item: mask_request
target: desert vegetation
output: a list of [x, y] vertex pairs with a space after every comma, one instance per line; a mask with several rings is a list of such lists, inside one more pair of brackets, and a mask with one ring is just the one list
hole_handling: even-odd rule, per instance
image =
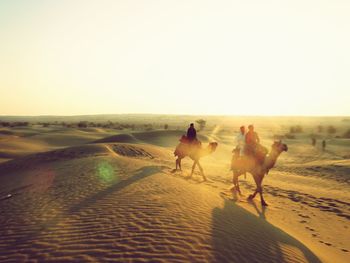
[[25, 127], [29, 126], [29, 122], [14, 122], [0, 121], [0, 126], [5, 127]]
[[202, 119], [198, 119], [197, 121], [196, 119], [196, 123], [199, 125], [199, 130], [203, 130], [205, 128], [206, 124], [206, 120]]
[[303, 127], [300, 125], [294, 125], [296, 126], [291, 126], [289, 132], [289, 133], [293, 134], [294, 133], [302, 133], [303, 131]]

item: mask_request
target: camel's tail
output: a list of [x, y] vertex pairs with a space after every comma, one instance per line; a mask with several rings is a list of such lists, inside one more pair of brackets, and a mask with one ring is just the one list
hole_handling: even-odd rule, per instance
[[180, 152], [179, 150], [179, 146], [177, 146], [174, 152], [174, 156], [178, 156]]
[[174, 152], [174, 155], [177, 156], [183, 155], [183, 154], [185, 150], [184, 145], [183, 143], [179, 143], [176, 148]]

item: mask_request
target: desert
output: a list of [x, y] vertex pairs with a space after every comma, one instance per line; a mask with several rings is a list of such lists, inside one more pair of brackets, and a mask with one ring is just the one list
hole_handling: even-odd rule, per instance
[[[350, 163], [348, 154], [350, 143], [340, 135], [346, 133], [347, 122], [338, 118], [285, 119], [281, 118], [208, 117], [205, 126], [197, 133], [204, 146], [213, 140], [219, 144], [216, 151], [200, 160], [207, 179], [205, 182], [198, 169], [190, 176], [192, 162], [191, 158], [184, 158], [182, 171], [175, 170], [174, 150], [187, 126], [189, 117], [163, 116], [162, 120], [149, 115], [150, 124], [145, 124], [145, 117], [134, 116], [132, 130], [127, 123], [130, 117], [121, 115], [116, 122], [110, 121], [108, 127], [92, 124], [83, 125], [79, 122], [68, 125], [55, 122], [41, 123], [30, 121], [24, 126], [0, 128], [1, 162], [0, 166], [1, 218], [0, 258], [2, 262], [113, 261], [210, 262], [346, 262], [349, 256], [349, 179]], [[240, 124], [254, 122], [264, 145], [269, 147], [277, 137], [288, 145], [289, 151], [282, 154], [263, 182], [265, 198], [269, 206], [262, 206], [258, 196], [253, 200], [247, 200], [248, 195], [254, 190], [255, 184], [250, 174], [239, 177], [242, 196], [232, 191], [232, 172], [230, 166], [234, 137]], [[329, 123], [338, 130], [330, 134], [325, 131], [317, 133], [319, 123]], [[322, 151], [320, 142], [312, 147], [310, 135], [327, 139], [327, 148]], [[290, 133], [291, 129], [293, 123], [302, 127], [302, 131]]]

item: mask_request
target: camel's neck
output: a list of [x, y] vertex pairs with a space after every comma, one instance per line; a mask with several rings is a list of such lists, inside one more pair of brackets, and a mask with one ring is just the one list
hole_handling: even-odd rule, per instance
[[277, 160], [280, 154], [281, 153], [275, 150], [273, 148], [268, 155], [265, 160], [264, 165], [267, 170], [269, 170], [274, 167]]
[[209, 146], [205, 148], [200, 151], [200, 155], [201, 157], [206, 156], [212, 153], [212, 148]]

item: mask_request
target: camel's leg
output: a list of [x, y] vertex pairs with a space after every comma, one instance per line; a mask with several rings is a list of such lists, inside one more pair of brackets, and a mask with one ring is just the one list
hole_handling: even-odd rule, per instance
[[256, 175], [254, 174], [253, 173], [253, 177], [257, 187], [253, 194], [249, 195], [248, 199], [250, 200], [254, 199], [256, 195], [259, 191], [259, 185], [260, 185]]
[[200, 170], [202, 176], [205, 182], [207, 179], [206, 177], [205, 177], [203, 169], [198, 160], [197, 164]]
[[261, 201], [261, 205], [264, 206], [268, 206], [268, 205], [265, 201], [263, 197], [262, 185], [261, 187], [261, 184], [259, 189], [260, 191], [259, 190]]
[[178, 167], [180, 171], [182, 171], [181, 164], [181, 162], [182, 158], [178, 156], [178, 158], [176, 160], [176, 169], [174, 170], [178, 170]]
[[191, 178], [194, 172], [194, 170], [197, 164], [197, 161], [194, 161], [192, 168], [191, 174], [190, 176]]
[[255, 191], [252, 195], [249, 196], [249, 200], [250, 199], [256, 198], [255, 197], [258, 192], [260, 194], [261, 202], [262, 206], [268, 206], [268, 205], [265, 201], [263, 197], [262, 186], [262, 180], [264, 176], [265, 175], [260, 176], [257, 175], [253, 176], [253, 177], [257, 187]]
[[257, 188], [260, 195], [261, 202], [262, 206], [268, 206], [268, 205], [265, 201], [263, 195], [262, 181], [264, 177], [264, 175], [263, 173], [260, 177], [259, 175], [257, 182], [258, 180]]
[[254, 199], [257, 193], [258, 193], [258, 189], [256, 189], [253, 194], [249, 195], [248, 199], [250, 200]]
[[234, 171], [233, 174], [233, 180], [234, 188], [232, 189], [236, 189], [240, 196], [242, 196], [239, 185], [238, 176], [240, 175], [239, 173]]

